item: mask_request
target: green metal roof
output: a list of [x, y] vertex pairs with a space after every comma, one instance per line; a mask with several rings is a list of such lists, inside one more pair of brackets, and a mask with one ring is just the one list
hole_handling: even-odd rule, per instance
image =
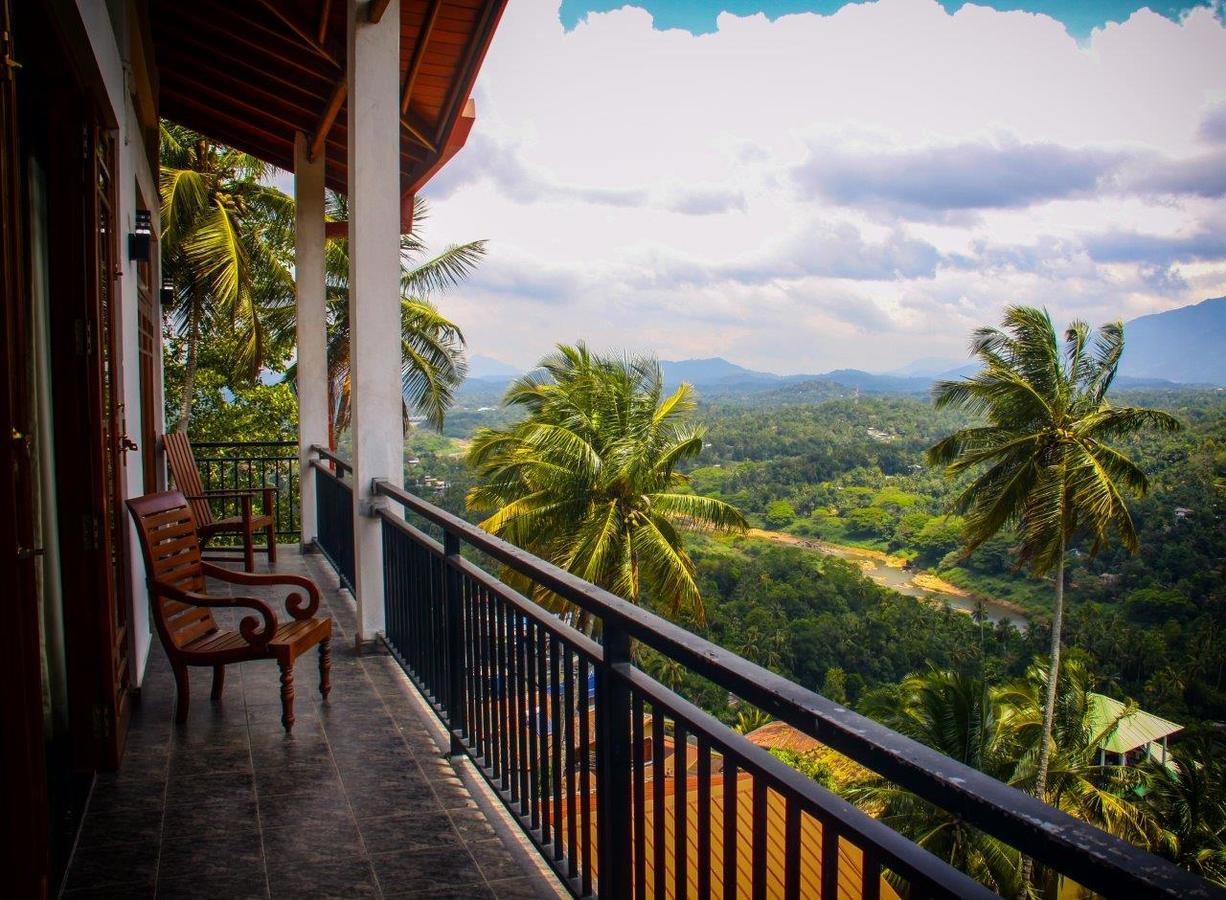
[[1107, 728], [1118, 718], [1117, 725], [1100, 745], [1106, 751], [1116, 753], [1128, 752], [1183, 730], [1182, 726], [1136, 708], [1120, 719], [1127, 707], [1124, 703], [1101, 694], [1090, 693], [1086, 721], [1093, 733], [1098, 733]]

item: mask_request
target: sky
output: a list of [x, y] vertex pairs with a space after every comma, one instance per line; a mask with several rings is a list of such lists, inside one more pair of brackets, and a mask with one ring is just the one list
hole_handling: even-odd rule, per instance
[[437, 299], [467, 335], [470, 351], [526, 369], [557, 343], [584, 339], [597, 348], [654, 353], [665, 359], [720, 356], [757, 369], [791, 374], [852, 367], [885, 372], [921, 357], [964, 359], [969, 334], [1013, 302], [1047, 305], [1058, 321], [1126, 319], [1226, 294], [1226, 32], [1222, 7], [1159, 4], [1156, 12], [1131, 3], [892, 0], [852, 4], [821, 0], [722, 0], [722, 4], [685, 0], [640, 0], [647, 8], [599, 0], [516, 0], [509, 4], [476, 86], [477, 123], [465, 149], [423, 191], [433, 210], [421, 233], [432, 246], [484, 237], [490, 253], [467, 284]]

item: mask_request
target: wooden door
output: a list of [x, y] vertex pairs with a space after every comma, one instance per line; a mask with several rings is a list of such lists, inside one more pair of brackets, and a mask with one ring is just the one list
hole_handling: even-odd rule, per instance
[[131, 661], [127, 580], [127, 531], [124, 506], [125, 488], [126, 419], [124, 411], [120, 335], [120, 305], [117, 289], [118, 268], [115, 199], [115, 149], [113, 133], [105, 128], [94, 128], [89, 165], [92, 170], [94, 225], [93, 269], [95, 284], [96, 381], [93, 392], [101, 451], [98, 502], [100, 533], [95, 538], [105, 566], [104, 615], [109, 625], [100, 636], [105, 643], [101, 655], [109, 670], [102, 673], [101, 695], [96, 714], [102, 718], [98, 728], [104, 765], [117, 766], [127, 725]]
[[[160, 361], [158, 319], [154, 299], [154, 263], [150, 261], [138, 263], [138, 318], [140, 410], [139, 452], [141, 456], [144, 493], [149, 493], [159, 489], [156, 423], [156, 372]], [[157, 258], [158, 250], [155, 242], [150, 255], [152, 260]]]
[[50, 861], [44, 745], [38, 596], [35, 575], [36, 550], [30, 439], [32, 421], [26, 354], [29, 304], [25, 274], [25, 253], [16, 86], [18, 52], [8, 0], [0, 0], [0, 573], [0, 620], [4, 621], [5, 647], [0, 653], [0, 682], [5, 696], [0, 706], [0, 829], [0, 868], [5, 874], [6, 891], [13, 896], [44, 897], [49, 893]]

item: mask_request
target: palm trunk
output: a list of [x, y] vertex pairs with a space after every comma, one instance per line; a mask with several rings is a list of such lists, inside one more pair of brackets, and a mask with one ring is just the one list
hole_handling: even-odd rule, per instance
[[199, 319], [194, 305], [189, 316], [188, 354], [184, 378], [179, 419], [175, 430], [186, 434], [189, 424], [191, 407], [194, 394], [194, 383], [198, 365]]
[[[1043, 800], [1045, 796], [1048, 772], [1051, 757], [1054, 714], [1058, 685], [1064, 598], [1065, 536], [1061, 534], [1058, 559], [1055, 575], [1055, 603], [1053, 615], [1049, 670], [1048, 674], [1039, 760], [1033, 793], [1036, 798]], [[1022, 866], [1022, 881], [1023, 887], [1030, 882], [1033, 868], [1033, 859], [1025, 855]]]

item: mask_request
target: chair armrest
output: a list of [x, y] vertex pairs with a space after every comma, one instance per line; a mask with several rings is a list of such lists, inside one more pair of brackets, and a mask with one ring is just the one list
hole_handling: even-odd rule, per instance
[[197, 495], [190, 495], [185, 498], [191, 500], [197, 499], [230, 498], [249, 496], [259, 493], [279, 490], [275, 487], [271, 486], [259, 487], [231, 489], [222, 489], [205, 491], [201, 494]]
[[264, 629], [259, 629], [260, 621], [254, 616], [245, 616], [240, 620], [239, 629], [241, 635], [251, 646], [262, 647], [267, 645], [277, 631], [277, 618], [270, 606], [261, 600], [250, 597], [219, 597], [192, 591], [187, 591], [162, 582], [149, 579], [149, 590], [156, 595], [182, 602], [190, 605], [217, 608], [247, 607], [255, 610], [263, 620]]
[[228, 569], [206, 562], [202, 562], [203, 574], [230, 583], [251, 586], [268, 586], [287, 585], [301, 587], [308, 593], [305, 599], [302, 594], [295, 592], [289, 594], [286, 599], [286, 609], [295, 620], [304, 620], [313, 617], [318, 610], [320, 603], [320, 596], [318, 588], [313, 581], [305, 577], [286, 573], [250, 573]]

